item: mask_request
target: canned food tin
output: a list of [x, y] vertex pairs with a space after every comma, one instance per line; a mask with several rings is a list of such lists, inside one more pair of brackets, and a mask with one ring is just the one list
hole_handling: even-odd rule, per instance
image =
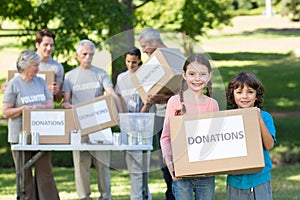
[[37, 132], [32, 132], [31, 135], [31, 144], [34, 145], [38, 145], [39, 143], [39, 133]]
[[116, 145], [120, 145], [121, 143], [121, 139], [120, 141], [121, 137], [121, 134], [119, 133], [114, 133], [113, 136], [113, 144]]
[[137, 145], [137, 137], [135, 135], [129, 134], [128, 137], [128, 145]]
[[27, 141], [28, 135], [26, 131], [21, 131], [19, 134], [19, 144], [22, 145], [27, 145]]
[[79, 131], [75, 129], [76, 130], [71, 130], [70, 132], [70, 136], [71, 142], [70, 140], [71, 145], [80, 145], [81, 143], [81, 135]]

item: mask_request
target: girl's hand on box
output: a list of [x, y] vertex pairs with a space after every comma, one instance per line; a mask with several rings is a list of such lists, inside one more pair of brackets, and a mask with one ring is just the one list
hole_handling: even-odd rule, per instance
[[181, 180], [181, 178], [177, 178], [175, 175], [173, 163], [172, 158], [171, 156], [166, 156], [164, 159], [165, 163], [167, 166], [169, 171], [172, 178], [172, 180], [176, 181], [177, 180]]

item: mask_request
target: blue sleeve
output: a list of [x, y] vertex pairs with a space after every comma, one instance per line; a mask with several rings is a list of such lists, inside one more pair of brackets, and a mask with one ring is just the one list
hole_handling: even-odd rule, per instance
[[273, 118], [268, 112], [264, 111], [261, 110], [261, 115], [264, 122], [268, 130], [272, 136], [274, 140], [274, 144], [278, 143], [277, 142], [276, 137], [276, 131], [274, 123]]

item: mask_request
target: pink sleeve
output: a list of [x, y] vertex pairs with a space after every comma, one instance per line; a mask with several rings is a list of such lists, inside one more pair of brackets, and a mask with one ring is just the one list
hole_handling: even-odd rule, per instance
[[174, 96], [170, 98], [167, 104], [167, 106], [165, 116], [164, 124], [160, 141], [163, 158], [165, 158], [165, 156], [172, 155], [171, 143], [170, 136], [169, 117], [171, 116], [174, 116], [176, 111], [176, 110], [180, 109], [178, 105], [181, 105], [175, 97], [177, 96]]
[[219, 111], [219, 107], [218, 102], [214, 99], [212, 99], [213, 111], [211, 112], [215, 112]]

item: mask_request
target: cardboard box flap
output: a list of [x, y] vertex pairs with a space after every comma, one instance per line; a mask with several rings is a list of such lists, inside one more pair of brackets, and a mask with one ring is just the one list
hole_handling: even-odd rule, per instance
[[170, 117], [170, 123], [171, 143], [175, 173], [179, 177], [203, 174], [236, 173], [256, 173], [261, 171], [264, 166], [263, 149], [258, 119], [258, 113], [257, 108], [250, 108], [246, 109], [240, 109], [199, 114], [200, 115], [187, 115]]
[[161, 48], [159, 49], [163, 55], [163, 57], [166, 61], [167, 65], [171, 66], [170, 67], [170, 68], [174, 74], [178, 74], [181, 75], [183, 67], [184, 64], [186, 59], [184, 55], [183, 55], [179, 49], [171, 48]]
[[[55, 79], [55, 76], [54, 71], [39, 71], [37, 75], [37, 76], [42, 78], [43, 79], [44, 79], [48, 86], [49, 85], [53, 84], [53, 83]], [[16, 70], [8, 70], [8, 81], [14, 77], [20, 73]]]
[[182, 77], [182, 75], [175, 75], [163, 86], [158, 84], [153, 87], [151, 91], [151, 94], [169, 94], [173, 93], [174, 94], [178, 93], [178, 92], [180, 88]]
[[74, 105], [72, 109], [73, 111], [75, 123], [76, 128], [81, 130], [81, 134], [86, 135], [100, 130], [118, 125], [118, 114], [116, 106], [112, 96], [110, 95], [104, 95], [94, 99], [78, 104]]

